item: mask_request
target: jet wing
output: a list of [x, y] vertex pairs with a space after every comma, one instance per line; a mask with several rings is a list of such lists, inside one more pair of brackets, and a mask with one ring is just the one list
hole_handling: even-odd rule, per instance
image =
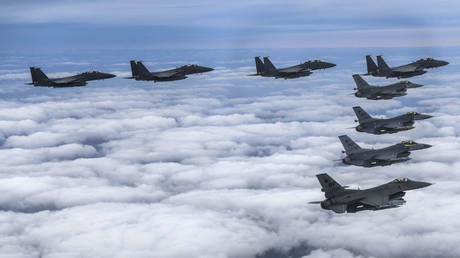
[[285, 68], [281, 69], [278, 69], [278, 72], [281, 73], [297, 73], [302, 71], [306, 69], [303, 68], [298, 66], [294, 66], [292, 67]]
[[359, 201], [364, 204], [369, 205], [376, 207], [379, 207], [388, 204], [389, 200], [389, 196], [385, 194], [377, 194], [377, 193], [368, 196], [361, 200]]
[[388, 123], [383, 125], [382, 125], [378, 127], [377, 128], [377, 129], [392, 130], [396, 130], [402, 128], [402, 126], [401, 126], [397, 123]]
[[60, 78], [52, 79], [50, 80], [57, 84], [64, 84], [79, 83], [83, 83], [84, 81], [77, 79], [79, 78], [70, 77], [66, 77], [64, 78]]
[[170, 70], [172, 71], [155, 72], [151, 74], [154, 76], [160, 78], [168, 78], [173, 77], [177, 75], [183, 75], [183, 73], [178, 71], [176, 71]]
[[371, 158], [374, 160], [379, 160], [386, 161], [393, 160], [397, 159], [396, 155], [397, 154], [393, 152], [390, 152], [386, 153], [381, 153], [376, 155]]
[[392, 69], [393, 72], [407, 73], [414, 72], [420, 70], [418, 66], [410, 64], [411, 65], [406, 65], [393, 68]]
[[383, 95], [388, 94], [395, 94], [406, 91], [406, 87], [402, 86], [404, 85], [398, 84], [400, 85], [396, 85], [388, 86], [387, 87], [380, 89], [382, 90], [378, 92]]

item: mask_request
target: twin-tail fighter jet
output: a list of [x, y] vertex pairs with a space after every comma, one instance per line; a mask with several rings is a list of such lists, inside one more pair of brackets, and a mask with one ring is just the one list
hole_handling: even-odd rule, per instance
[[336, 66], [335, 64], [326, 62], [320, 60], [308, 61], [301, 64], [285, 68], [276, 68], [269, 59], [268, 57], [264, 57], [262, 61], [259, 57], [255, 57], [256, 71], [258, 72], [255, 74], [251, 74], [248, 76], [253, 76], [272, 77], [277, 78], [292, 79], [307, 76], [311, 75], [313, 70], [330, 68]]
[[201, 66], [194, 64], [190, 65], [186, 65], [176, 68], [168, 70], [155, 72], [150, 72], [144, 65], [141, 61], [130, 60], [132, 76], [131, 77], [127, 77], [124, 79], [133, 79], [143, 81], [152, 81], [156, 82], [165, 81], [170, 81], [181, 80], [186, 79], [189, 74], [203, 73], [213, 71], [214, 69], [207, 67]]
[[309, 202], [312, 204], [320, 204], [321, 208], [339, 213], [353, 213], [366, 210], [379, 210], [399, 207], [407, 202], [403, 198], [405, 195], [406, 191], [427, 187], [431, 185], [431, 183], [411, 180], [407, 178], [399, 178], [387, 183], [372, 188], [359, 190], [360, 189], [347, 189], [347, 186], [343, 186], [338, 183], [331, 177], [327, 174], [318, 174], [317, 177], [322, 187], [321, 191], [325, 193], [326, 200], [313, 202]]
[[428, 58], [420, 59], [412, 63], [396, 67], [389, 67], [382, 57], [381, 55], [377, 56], [377, 66], [372, 59], [370, 55], [366, 55], [367, 71], [367, 75], [371, 75], [377, 77], [383, 77], [390, 78], [395, 77], [399, 79], [402, 78], [408, 78], [424, 74], [428, 72], [423, 69], [435, 68], [447, 65], [449, 63], [445, 61]]
[[115, 77], [115, 75], [107, 73], [104, 73], [96, 71], [86, 72], [79, 74], [67, 77], [57, 78], [49, 78], [44, 74], [40, 68], [30, 67], [30, 70], [32, 79], [32, 83], [26, 83], [26, 85], [30, 85], [46, 87], [56, 87], [54, 88], [71, 87], [86, 86], [88, 81], [96, 80], [107, 79]]

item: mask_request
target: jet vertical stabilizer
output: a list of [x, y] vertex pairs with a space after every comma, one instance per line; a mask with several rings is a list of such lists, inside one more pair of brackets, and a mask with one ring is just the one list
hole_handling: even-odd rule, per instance
[[44, 74], [40, 68], [30, 67], [30, 69], [32, 80], [35, 83], [48, 82], [49, 80], [49, 78]]
[[264, 58], [264, 66], [265, 72], [272, 73], [276, 73], [277, 71], [276, 67], [275, 67], [269, 59], [268, 57], [264, 57], [263, 60]]
[[359, 90], [367, 88], [370, 86], [360, 75], [356, 74], [355, 74], [352, 76], [358, 89]]
[[261, 60], [260, 57], [255, 57], [255, 61], [257, 74], [262, 74], [264, 71], [264, 64]]
[[377, 74], [378, 72], [378, 68], [374, 61], [373, 60], [370, 55], [368, 55], [366, 56], [367, 70], [367, 74], [370, 75]]
[[383, 56], [379, 56], [381, 55], [377, 56], [378, 70], [379, 74], [383, 76], [390, 76], [392, 72], [392, 70], [387, 64], [382, 57]]
[[371, 116], [359, 106], [355, 106], [357, 107], [353, 107], [353, 109], [358, 119], [359, 123], [360, 123], [374, 119]]

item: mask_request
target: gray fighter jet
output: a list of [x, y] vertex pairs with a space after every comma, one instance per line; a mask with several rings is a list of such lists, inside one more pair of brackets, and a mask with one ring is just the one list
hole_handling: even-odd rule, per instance
[[255, 74], [251, 74], [248, 76], [253, 76], [272, 77], [277, 78], [292, 79], [301, 77], [308, 76], [312, 73], [311, 71], [313, 70], [330, 68], [336, 66], [335, 64], [322, 61], [318, 60], [308, 61], [301, 64], [285, 68], [277, 69], [271, 62], [268, 57], [264, 57], [263, 63], [259, 57], [255, 57], [256, 71], [258, 72]]
[[40, 68], [30, 67], [30, 70], [32, 79], [32, 83], [26, 83], [26, 85], [30, 85], [48, 87], [53, 87], [57, 88], [64, 87], [70, 87], [87, 86], [87, 81], [96, 80], [107, 79], [115, 77], [115, 75], [106, 73], [102, 73], [97, 71], [86, 72], [79, 74], [67, 77], [57, 78], [49, 78], [44, 74]]
[[357, 189], [347, 189], [347, 186], [342, 186], [327, 174], [318, 174], [317, 177], [322, 187], [321, 191], [325, 193], [326, 200], [322, 201], [310, 202], [312, 204], [320, 204], [321, 208], [339, 213], [353, 213], [366, 210], [380, 210], [399, 207], [407, 202], [402, 198], [405, 196], [405, 191], [423, 188], [431, 185], [431, 183], [411, 180], [407, 178], [399, 178], [385, 184], [375, 187], [361, 190]]
[[380, 149], [363, 149], [346, 135], [341, 135], [339, 138], [345, 150], [341, 152], [347, 155], [342, 161], [345, 164], [366, 167], [385, 166], [410, 160], [409, 156], [411, 151], [425, 149], [433, 146], [426, 144], [417, 143], [411, 140], [405, 141]]
[[186, 79], [188, 74], [192, 74], [209, 72], [214, 70], [214, 69], [206, 67], [193, 64], [191, 65], [186, 65], [173, 69], [163, 71], [155, 72], [151, 72], [144, 66], [142, 62], [133, 60], [131, 60], [130, 63], [131, 67], [132, 75], [131, 77], [125, 77], [125, 79], [132, 79], [144, 81], [155, 81], [153, 82], [162, 81], [170, 81], [181, 80]]
[[407, 81], [401, 81], [390, 85], [384, 86], [377, 86], [369, 85], [359, 74], [355, 74], [352, 76], [357, 86], [354, 90], [358, 90], [353, 94], [357, 97], [370, 99], [374, 100], [387, 99], [392, 99], [393, 97], [397, 97], [407, 95], [406, 91], [409, 88], [418, 88], [424, 85], [414, 83]]
[[415, 120], [421, 120], [431, 118], [432, 116], [415, 112], [411, 112], [391, 118], [385, 119], [379, 119], [371, 117], [370, 115], [359, 106], [353, 107], [353, 109], [358, 119], [354, 122], [359, 122], [359, 126], [353, 127], [359, 132], [364, 132], [378, 135], [388, 133], [390, 134], [408, 130], [415, 128], [413, 125]]
[[365, 75], [370, 75], [378, 77], [384, 77], [388, 78], [392, 77], [401, 78], [409, 78], [415, 76], [421, 75], [427, 72], [423, 69], [435, 68], [447, 65], [449, 63], [445, 61], [437, 60], [430, 58], [420, 59], [416, 61], [406, 65], [395, 67], [389, 67], [383, 59], [381, 55], [377, 56], [377, 61], [378, 67], [372, 59], [368, 54], [366, 57], [367, 67], [367, 74]]

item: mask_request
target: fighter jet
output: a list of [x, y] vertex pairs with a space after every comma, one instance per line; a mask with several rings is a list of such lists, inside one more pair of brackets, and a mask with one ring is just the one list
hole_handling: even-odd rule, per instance
[[379, 119], [371, 117], [370, 115], [359, 106], [355, 106], [353, 109], [358, 119], [354, 121], [360, 124], [354, 128], [359, 132], [364, 132], [378, 135], [387, 133], [391, 134], [412, 129], [416, 127], [413, 126], [415, 120], [421, 120], [431, 118], [432, 116], [415, 112], [411, 112], [391, 118], [385, 119]]
[[310, 202], [312, 204], [320, 204], [321, 208], [339, 213], [353, 213], [366, 210], [371, 210], [373, 211], [399, 207], [407, 202], [402, 198], [406, 195], [405, 191], [423, 188], [431, 185], [431, 183], [411, 180], [407, 178], [398, 178], [388, 183], [371, 188], [362, 190], [356, 189], [347, 189], [347, 186], [342, 186], [327, 174], [318, 174], [317, 177], [322, 187], [321, 191], [325, 193], [326, 200], [322, 201]]
[[385, 166], [410, 160], [409, 156], [411, 151], [424, 149], [432, 147], [428, 144], [415, 143], [417, 142], [411, 140], [405, 141], [380, 149], [363, 149], [346, 135], [341, 135], [339, 138], [345, 150], [341, 152], [347, 155], [342, 161], [345, 164], [366, 167]]
[[255, 74], [251, 74], [248, 76], [253, 76], [272, 77], [277, 78], [292, 79], [311, 75], [313, 70], [330, 68], [336, 66], [335, 64], [322, 61], [318, 60], [310, 61], [305, 62], [301, 64], [285, 68], [277, 69], [271, 62], [268, 57], [264, 57], [263, 63], [259, 57], [255, 57], [256, 71], [258, 72]]
[[437, 60], [430, 58], [420, 59], [416, 61], [406, 65], [395, 67], [389, 67], [383, 59], [381, 55], [377, 56], [378, 67], [372, 59], [370, 55], [366, 55], [367, 69], [367, 74], [364, 75], [370, 75], [378, 77], [384, 77], [388, 78], [392, 77], [403, 78], [409, 78], [415, 76], [421, 75], [427, 72], [423, 69], [435, 68], [449, 64], [449, 63], [445, 61]]
[[131, 60], [130, 63], [131, 67], [132, 75], [131, 77], [125, 77], [125, 79], [132, 79], [144, 81], [152, 81], [156, 82], [161, 81], [170, 81], [181, 80], [186, 79], [188, 74], [202, 73], [207, 72], [213, 71], [214, 69], [194, 64], [190, 65], [186, 65], [173, 69], [163, 71], [155, 72], [151, 72], [145, 67], [141, 61], [136, 62], [135, 60]]
[[26, 85], [31, 85], [38, 86], [59, 88], [64, 87], [68, 87], [87, 86], [87, 81], [96, 80], [107, 79], [115, 77], [115, 75], [106, 73], [102, 73], [97, 71], [86, 72], [79, 74], [67, 77], [57, 78], [49, 78], [44, 74], [40, 68], [30, 67], [30, 70], [32, 79], [32, 83], [26, 83]]
[[392, 99], [393, 97], [397, 97], [407, 95], [406, 92], [408, 88], [418, 88], [424, 85], [414, 83], [407, 81], [402, 81], [385, 86], [377, 86], [369, 85], [359, 74], [355, 74], [352, 76], [357, 86], [354, 90], [358, 90], [353, 94], [357, 97], [370, 99], [374, 100], [387, 99]]

